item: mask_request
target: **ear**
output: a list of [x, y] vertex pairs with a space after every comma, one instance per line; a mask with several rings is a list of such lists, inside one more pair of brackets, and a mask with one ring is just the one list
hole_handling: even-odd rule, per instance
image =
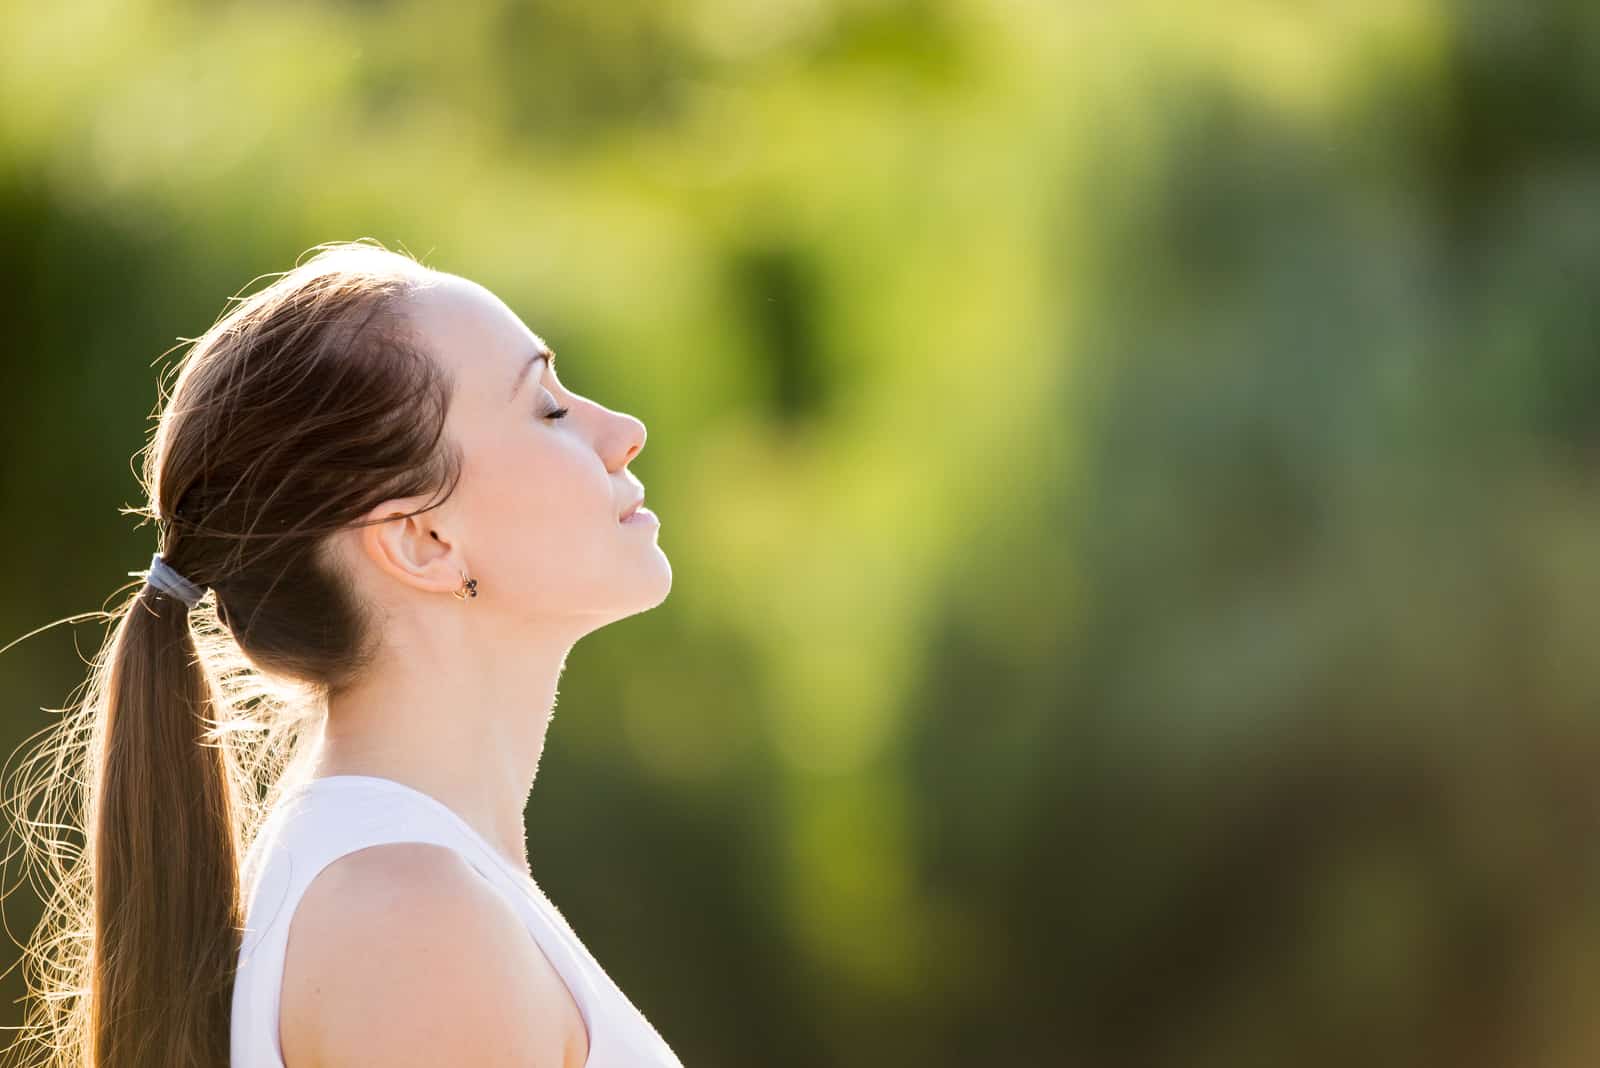
[[437, 509], [415, 515], [406, 515], [427, 502], [417, 498], [396, 498], [382, 503], [366, 515], [366, 524], [357, 530], [359, 548], [380, 571], [403, 584], [424, 592], [449, 592], [460, 588], [466, 568], [455, 547], [434, 523], [440, 517]]

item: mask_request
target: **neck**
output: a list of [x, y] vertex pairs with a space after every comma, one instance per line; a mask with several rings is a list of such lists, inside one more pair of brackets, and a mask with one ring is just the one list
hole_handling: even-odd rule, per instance
[[474, 635], [473, 640], [440, 650], [419, 645], [373, 666], [361, 683], [332, 697], [308, 775], [311, 779], [345, 774], [384, 777], [431, 795], [462, 817], [510, 862], [530, 873], [524, 817], [553, 711], [557, 684], [571, 643], [565, 640], [500, 642]]

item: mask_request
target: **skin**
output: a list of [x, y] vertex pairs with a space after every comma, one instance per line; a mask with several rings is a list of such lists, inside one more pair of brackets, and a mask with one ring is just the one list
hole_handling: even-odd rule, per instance
[[[641, 420], [566, 389], [545, 359], [528, 366], [529, 357], [550, 350], [493, 292], [463, 277], [433, 271], [431, 285], [413, 298], [407, 314], [427, 351], [458, 376], [446, 430], [465, 452], [462, 482], [446, 503], [425, 513], [341, 532], [334, 545], [364, 598], [376, 607], [384, 637], [383, 651], [362, 683], [331, 701], [311, 775], [360, 774], [392, 778], [443, 801], [524, 870], [529, 870], [524, 818], [568, 652], [583, 635], [663, 602], [673, 577], [653, 523], [620, 524], [619, 517], [644, 491], [627, 466], [644, 446], [647, 431]], [[368, 517], [383, 519], [427, 505], [428, 497], [385, 500]], [[455, 598], [464, 576], [478, 579], [478, 597]], [[545, 417], [562, 406], [569, 410], [561, 420]]]
[[[417, 516], [402, 515], [430, 504], [427, 497], [390, 498], [367, 514], [374, 523], [339, 533], [331, 547], [377, 618], [384, 645], [361, 683], [333, 697], [312, 757], [311, 778], [348, 774], [382, 776], [419, 789], [446, 804], [531, 877], [523, 821], [568, 651], [585, 634], [661, 603], [670, 591], [671, 571], [652, 523], [620, 524], [618, 517], [644, 494], [628, 467], [647, 439], [643, 422], [564, 388], [547, 359], [549, 348], [494, 293], [460, 276], [432, 271], [405, 311], [418, 342], [457, 380], [445, 431], [464, 452], [462, 480], [447, 502]], [[383, 1063], [549, 1064], [577, 1068], [588, 1060], [589, 1035], [575, 999], [514, 912], [451, 850], [420, 843], [399, 843], [358, 850], [328, 865], [310, 885], [290, 925], [279, 1036], [287, 1064], [304, 1068]], [[464, 576], [477, 579], [478, 596], [458, 599]]]

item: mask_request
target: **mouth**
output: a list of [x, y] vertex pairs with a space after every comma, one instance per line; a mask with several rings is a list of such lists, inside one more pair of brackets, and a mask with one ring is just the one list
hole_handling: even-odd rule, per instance
[[642, 495], [638, 500], [634, 501], [619, 517], [619, 522], [626, 522], [642, 505], [644, 499]]

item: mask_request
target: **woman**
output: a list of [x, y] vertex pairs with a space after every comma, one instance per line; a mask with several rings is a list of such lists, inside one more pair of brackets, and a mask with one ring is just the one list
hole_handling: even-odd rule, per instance
[[100, 713], [84, 763], [93, 908], [76, 1027], [94, 1065], [458, 1065], [566, 1068], [680, 1063], [538, 888], [530, 870], [522, 824], [566, 655], [582, 635], [663, 601], [672, 575], [630, 464], [646, 440], [642, 422], [568, 390], [557, 377], [554, 353], [487, 289], [374, 244], [332, 244], [229, 311], [186, 356], [146, 458], [145, 476], [162, 546], [118, 622], [84, 704]]

